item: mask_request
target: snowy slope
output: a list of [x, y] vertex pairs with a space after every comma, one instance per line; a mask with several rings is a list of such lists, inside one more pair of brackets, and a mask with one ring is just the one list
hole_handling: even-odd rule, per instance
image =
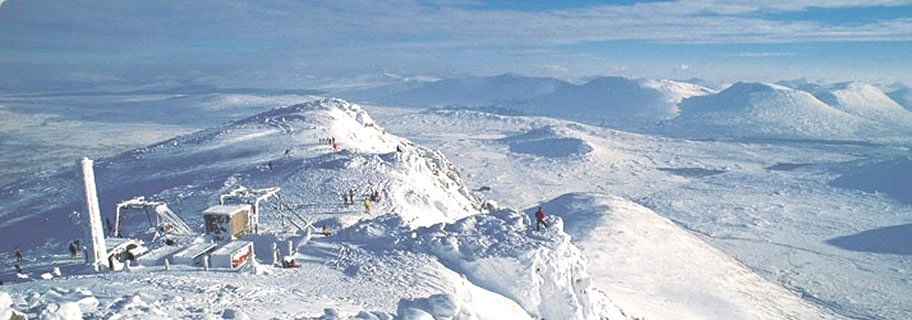
[[693, 97], [706, 95], [715, 93], [716, 91], [694, 83], [683, 82], [664, 79], [651, 79], [647, 80], [641, 81], [642, 86], [655, 89], [662, 93], [669, 103], [677, 104], [685, 99]]
[[593, 151], [593, 147], [589, 145], [586, 141], [575, 135], [568, 130], [553, 126], [544, 126], [516, 135], [504, 138], [500, 140], [508, 144], [511, 152], [518, 153], [523, 153], [532, 155], [553, 158], [562, 158], [574, 156], [584, 156]]
[[356, 92], [340, 93], [344, 96], [383, 104], [419, 107], [448, 106], [490, 109], [500, 112], [545, 116], [575, 120], [587, 123], [608, 125], [626, 128], [635, 128], [654, 125], [658, 121], [674, 117], [678, 111], [677, 104], [686, 98], [714, 93], [710, 89], [694, 84], [669, 80], [638, 80], [619, 77], [600, 77], [578, 85], [550, 78], [530, 77], [506, 74], [492, 77], [475, 77], [448, 79], [426, 84], [407, 90], [388, 89], [391, 93], [383, 95], [381, 90], [372, 90], [373, 95]]
[[904, 108], [889, 97], [879, 89], [869, 84], [858, 82], [849, 82], [834, 85], [828, 88], [815, 90], [813, 94], [822, 101], [835, 108], [853, 115], [870, 120], [882, 123], [900, 130], [912, 131], [912, 112]]
[[[297, 241], [290, 253], [302, 266], [294, 271], [259, 265], [239, 274], [216, 272], [209, 274], [192, 267], [177, 265], [171, 273], [157, 265], [124, 272], [91, 275], [79, 262], [63, 258], [65, 243], [84, 234], [80, 228], [81, 192], [78, 177], [69, 169], [49, 177], [26, 180], [1, 190], [4, 245], [22, 247], [26, 260], [20, 263], [32, 279], [58, 266], [64, 269], [62, 278], [50, 281], [31, 282], [0, 273], [3, 281], [19, 283], [11, 285], [15, 310], [65, 319], [87, 317], [132, 318], [139, 309], [154, 317], [229, 317], [239, 313], [254, 318], [294, 318], [330, 315], [410, 319], [434, 318], [471, 319], [522, 319], [540, 315], [550, 318], [587, 319], [596, 318], [625, 319], [624, 315], [591, 283], [581, 254], [558, 228], [541, 238], [532, 233], [528, 217], [510, 210], [481, 216], [481, 201], [464, 186], [455, 167], [441, 154], [385, 132], [361, 107], [333, 98], [276, 109], [211, 130], [195, 133], [96, 162], [96, 170], [104, 217], [110, 217], [114, 201], [141, 194], [165, 201], [197, 231], [202, 231], [200, 211], [216, 202], [218, 194], [238, 185], [254, 187], [280, 186], [285, 199], [308, 218], [337, 230], [338, 236], [292, 235], [274, 212], [260, 212], [260, 234], [243, 237], [255, 243], [261, 263], [269, 263], [268, 248], [273, 241]], [[355, 187], [359, 200], [375, 189], [382, 199], [372, 205], [370, 215], [358, 207], [342, 206], [341, 194]], [[338, 152], [318, 139], [333, 136], [342, 147]], [[3, 270], [12, 270], [12, 261], [4, 260]], [[135, 217], [127, 223], [145, 223]]]
[[674, 117], [678, 112], [677, 104], [683, 99], [710, 93], [713, 91], [696, 85], [668, 80], [637, 80], [620, 77], [600, 77], [581, 85], [568, 87], [527, 103], [517, 108], [527, 114], [548, 116], [557, 118], [574, 120], [586, 123], [604, 125], [621, 128], [635, 128], [654, 125], [656, 122]]
[[[718, 249], [735, 257], [764, 278], [801, 294], [806, 299], [848, 318], [871, 319], [906, 319], [911, 314], [909, 265], [912, 256], [857, 250], [858, 245], [847, 249], [829, 244], [830, 239], [857, 235], [878, 246], [872, 235], [896, 235], [895, 239], [903, 239], [912, 211], [887, 190], [904, 191], [887, 185], [891, 179], [873, 178], [868, 182], [882, 182], [878, 185], [853, 184], [845, 188], [829, 183], [840, 176], [869, 174], [860, 167], [909, 154], [908, 146], [834, 143], [825, 141], [737, 140], [692, 140], [626, 132], [543, 117], [511, 116], [464, 110], [419, 110], [369, 106], [372, 115], [384, 123], [389, 130], [425, 145], [438, 147], [461, 168], [468, 185], [501, 204], [515, 208], [528, 208], [567, 193], [588, 192], [616, 195], [635, 201], [678, 223]], [[594, 149], [583, 157], [548, 158], [544, 153], [513, 152], [504, 138], [519, 136], [543, 127], [553, 127], [557, 137], [576, 137]], [[901, 172], [879, 171], [901, 180]], [[577, 224], [565, 219], [568, 228]], [[891, 166], [897, 170], [909, 170], [901, 166]]]
[[740, 137], [798, 139], [863, 139], [871, 135], [882, 134], [881, 129], [875, 122], [842, 111], [825, 104], [809, 93], [774, 84], [754, 83], [737, 83], [717, 94], [692, 98], [681, 102], [681, 115], [665, 124], [667, 131], [680, 134], [715, 137]]
[[[354, 187], [359, 202], [371, 191], [378, 191], [383, 199], [397, 200], [379, 204], [384, 211], [394, 211], [406, 217], [409, 224], [417, 226], [452, 220], [477, 212], [478, 200], [462, 187], [458, 172], [440, 153], [416, 146], [409, 141], [386, 133], [359, 107], [340, 100], [329, 99], [316, 102], [280, 108], [218, 128], [181, 137], [96, 162], [100, 202], [107, 218], [116, 202], [141, 195], [167, 201], [192, 226], [200, 222], [200, 212], [214, 202], [220, 192], [237, 185], [256, 187], [280, 186], [288, 199], [302, 207], [335, 207], [341, 205], [341, 195]], [[72, 223], [81, 221], [74, 212], [82, 211], [81, 192], [73, 169], [65, 169], [53, 176], [36, 178], [5, 186], [0, 191], [2, 203], [0, 230], [27, 250], [45, 243], [63, 249], [65, 243], [82, 232]], [[332, 146], [318, 143], [320, 138], [334, 136], [340, 145], [340, 152], [332, 152]], [[275, 165], [274, 172], [267, 169], [269, 161]], [[398, 145], [404, 152], [395, 152]]]
[[798, 294], [767, 281], [739, 262], [647, 208], [621, 198], [597, 194], [576, 193], [564, 195], [542, 204], [544, 211], [563, 218], [573, 241], [587, 257], [593, 280], [630, 316], [648, 319], [830, 319], [835, 317], [802, 299]]
[[0, 184], [5, 184], [44, 170], [55, 170], [63, 166], [69, 166], [75, 158], [88, 154], [98, 157], [106, 157], [196, 131], [210, 128], [263, 112], [275, 107], [310, 101], [317, 98], [309, 95], [264, 92], [236, 93], [205, 92], [196, 94], [169, 93], [163, 89], [163, 93], [77, 94], [52, 94], [21, 97], [0, 97], [0, 140], [4, 141], [0, 146]]
[[901, 105], [908, 110], [912, 112], [912, 87], [904, 86], [887, 94], [892, 99], [897, 103]]

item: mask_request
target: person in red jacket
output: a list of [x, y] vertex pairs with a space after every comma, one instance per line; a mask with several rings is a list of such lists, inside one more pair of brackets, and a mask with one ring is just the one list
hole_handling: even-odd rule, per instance
[[541, 225], [543, 225], [547, 228], [548, 227], [547, 223], [544, 222], [545, 215], [540, 206], [537, 211], [535, 213], [535, 217], [537, 222], [536, 227], [536, 231], [540, 230]]

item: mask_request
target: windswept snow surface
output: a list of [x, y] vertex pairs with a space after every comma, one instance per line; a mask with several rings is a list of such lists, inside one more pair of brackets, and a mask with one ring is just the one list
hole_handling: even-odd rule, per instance
[[[478, 190], [505, 207], [528, 208], [568, 193], [589, 192], [614, 195], [634, 201], [669, 219], [721, 251], [732, 256], [765, 279], [779, 284], [841, 317], [861, 319], [904, 319], [912, 315], [912, 301], [907, 293], [912, 291], [911, 255], [888, 253], [875, 243], [872, 250], [859, 250], [862, 246], [846, 247], [845, 242], [860, 239], [870, 242], [871, 236], [879, 234], [902, 240], [895, 232], [905, 230], [912, 216], [910, 207], [885, 190], [887, 181], [870, 190], [832, 185], [831, 181], [853, 173], [866, 165], [910, 157], [908, 146], [833, 142], [813, 140], [690, 140], [631, 133], [541, 117], [510, 116], [463, 110], [417, 110], [380, 107], [368, 108], [391, 131], [422, 144], [439, 148], [461, 168], [469, 187]], [[514, 152], [502, 140], [544, 127], [554, 127], [584, 141], [594, 149], [587, 156], [558, 159], [529, 153]], [[565, 226], [572, 232], [575, 223], [565, 220]], [[899, 177], [905, 171], [882, 171]]]
[[501, 140], [508, 144], [511, 152], [528, 154], [553, 158], [558, 158], [574, 156], [583, 156], [594, 150], [584, 140], [565, 133], [565, 131], [555, 127], [548, 126], [531, 130], [522, 134], [505, 138]]
[[[19, 263], [31, 279], [55, 267], [63, 268], [62, 275], [51, 280], [23, 280], [9, 273], [0, 273], [12, 298], [12, 308], [43, 319], [116, 318], [314, 318], [322, 316], [411, 319], [422, 316], [458, 319], [528, 319], [539, 316], [570, 319], [626, 319], [612, 303], [590, 283], [584, 259], [555, 221], [555, 229], [543, 237], [532, 233], [528, 217], [512, 210], [480, 215], [482, 201], [464, 186], [457, 169], [441, 154], [385, 132], [361, 107], [334, 98], [282, 107], [214, 129], [183, 136], [95, 162], [103, 215], [109, 219], [115, 201], [142, 195], [167, 202], [193, 229], [202, 232], [200, 211], [216, 203], [219, 194], [235, 186], [262, 187], [279, 186], [292, 207], [320, 225], [332, 226], [335, 236], [293, 232], [273, 211], [260, 211], [260, 234], [243, 236], [254, 243], [262, 264], [271, 262], [268, 252], [272, 242], [294, 241], [291, 254], [302, 266], [294, 270], [254, 264], [237, 273], [217, 269], [207, 272], [185, 265], [136, 267], [128, 271], [94, 274], [85, 266], [62, 256], [67, 242], [83, 237], [80, 181], [71, 168], [48, 177], [25, 180], [1, 189], [3, 245], [21, 247], [26, 260]], [[381, 199], [373, 204], [369, 215], [357, 204], [372, 191], [378, 191]], [[344, 206], [340, 197], [353, 187], [357, 192], [356, 205]], [[337, 151], [319, 139], [333, 137], [341, 147]], [[13, 260], [3, 260], [2, 270], [13, 270]], [[144, 224], [142, 218], [132, 218], [125, 223]]]
[[[358, 204], [372, 191], [380, 192], [382, 199], [396, 200], [378, 204], [382, 210], [395, 211], [415, 226], [453, 220], [477, 212], [480, 204], [468, 190], [462, 187], [458, 172], [440, 153], [416, 146], [407, 140], [386, 133], [359, 107], [340, 100], [330, 99], [280, 108], [221, 127], [181, 137], [95, 162], [102, 208], [113, 208], [115, 202], [142, 195], [167, 201], [192, 226], [201, 223], [200, 212], [224, 191], [236, 185], [259, 187], [280, 186], [287, 198], [305, 209], [333, 208], [342, 205], [342, 195], [354, 188]], [[79, 185], [73, 169], [66, 169], [52, 176], [26, 180], [2, 187], [0, 196], [3, 200], [0, 231], [13, 239], [19, 239], [19, 247], [30, 248], [43, 244], [65, 249], [65, 243], [81, 234], [77, 212], [83, 211]], [[340, 152], [333, 152], [333, 146], [319, 143], [320, 138], [335, 137]], [[43, 230], [53, 230], [45, 236], [35, 237]], [[349, 210], [359, 212], [363, 209], [353, 205]], [[278, 224], [274, 221], [263, 221], [268, 226]], [[106, 217], [111, 218], [110, 209], [106, 209]], [[396, 153], [397, 145], [403, 152]]]
[[[650, 319], [830, 319], [835, 318], [810, 302], [802, 299], [798, 293], [788, 291], [756, 274], [748, 267], [649, 209], [624, 199], [598, 194], [573, 193], [561, 196], [542, 205], [544, 211], [562, 217], [572, 240], [586, 257], [595, 284], [632, 317]], [[535, 212], [533, 207], [526, 212]]]
[[814, 95], [824, 102], [833, 107], [850, 114], [881, 123], [906, 132], [912, 131], [912, 112], [906, 109], [889, 97], [879, 89], [869, 84], [858, 82], [835, 84], [831, 88], [815, 90]]
[[389, 105], [397, 105], [415, 107], [461, 107], [475, 109], [494, 110], [498, 112], [546, 116], [589, 123], [630, 129], [654, 126], [657, 122], [674, 117], [678, 112], [677, 104], [686, 98], [714, 93], [709, 89], [693, 84], [669, 80], [638, 80], [619, 77], [600, 77], [581, 84], [573, 84], [550, 78], [528, 77], [508, 74], [491, 77], [475, 77], [450, 79], [424, 84], [410, 90], [398, 91], [385, 95], [375, 89], [372, 95], [356, 92], [340, 92], [342, 96]]
[[105, 157], [189, 133], [209, 128], [265, 111], [275, 107], [314, 100], [313, 96], [289, 94], [272, 95], [263, 93], [207, 93], [195, 94], [173, 93], [137, 93], [81, 94], [77, 93], [11, 96], [0, 96], [0, 155], [0, 185], [10, 183], [20, 178], [70, 165], [72, 159], [87, 155], [95, 157]]
[[887, 95], [896, 102], [901, 105], [908, 110], [912, 112], [912, 88], [905, 86], [891, 92]]
[[864, 141], [908, 143], [912, 128], [912, 114], [898, 105], [876, 88], [863, 83], [850, 83], [836, 85], [827, 90], [820, 89], [813, 94], [775, 84], [759, 83], [737, 83], [717, 94], [696, 97], [682, 101], [680, 116], [663, 124], [659, 131], [669, 135], [703, 138], [772, 139], [797, 140]]
[[834, 108], [820, 101], [809, 93], [773, 84], [755, 83], [737, 83], [718, 94], [698, 97], [686, 100], [681, 104], [681, 115], [668, 123], [671, 131], [697, 136], [720, 137], [750, 137], [792, 139], [854, 139], [864, 135], [865, 130], [875, 124], [871, 121], [854, 116]]

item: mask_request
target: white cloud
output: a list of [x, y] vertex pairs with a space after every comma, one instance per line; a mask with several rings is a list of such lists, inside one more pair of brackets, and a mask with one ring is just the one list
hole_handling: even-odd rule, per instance
[[731, 53], [723, 54], [724, 56], [743, 57], [754, 58], [777, 57], [795, 56], [795, 53], [783, 52], [739, 52], [735, 53]]

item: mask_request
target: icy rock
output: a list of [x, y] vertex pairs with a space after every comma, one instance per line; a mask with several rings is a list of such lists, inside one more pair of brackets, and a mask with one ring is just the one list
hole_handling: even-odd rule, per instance
[[0, 292], [0, 319], [7, 319], [11, 318], [12, 314], [12, 300], [7, 292]]
[[230, 309], [225, 309], [222, 313], [222, 318], [225, 319], [243, 320], [247, 320], [251, 318], [248, 315], [242, 311], [232, 309], [228, 308]]
[[411, 308], [407, 308], [399, 311], [399, 315], [394, 319], [401, 320], [437, 320], [431, 314], [422, 310]]
[[355, 318], [355, 319], [362, 320], [391, 320], [394, 318], [393, 317], [385, 313], [375, 312], [370, 312], [362, 311], [361, 310]]
[[399, 303], [398, 312], [400, 315], [407, 314], [413, 310], [420, 310], [429, 314], [435, 319], [466, 319], [471, 316], [459, 313], [462, 308], [453, 296], [446, 294], [438, 294], [425, 298], [410, 300], [404, 300]]
[[49, 303], [39, 314], [38, 319], [45, 320], [82, 320], [82, 312], [78, 304], [73, 302], [66, 302], [59, 305], [55, 303]]
[[340, 320], [340, 316], [338, 312], [334, 309], [330, 308], [326, 308], [325, 310], [324, 308], [324, 315], [319, 318], [319, 320]]
[[[623, 319], [621, 311], [597, 291], [591, 283], [584, 256], [570, 241], [570, 236], [563, 232], [563, 223], [559, 217], [548, 216], [549, 227], [537, 232], [529, 216], [515, 211], [504, 210], [488, 214], [480, 214], [464, 218], [451, 224], [443, 224], [416, 229], [417, 239], [401, 239], [400, 245], [405, 249], [428, 252], [440, 258], [446, 265], [463, 274], [473, 283], [515, 301], [530, 314], [549, 319]], [[447, 308], [452, 307], [444, 296], [427, 300], [435, 302], [433, 311], [425, 305], [406, 304], [400, 312], [400, 316], [412, 309], [422, 309], [434, 316], [435, 312], [448, 313]]]
[[50, 273], [44, 273], [40, 275], [40, 278], [44, 280], [50, 280], [54, 278], [54, 276]]

